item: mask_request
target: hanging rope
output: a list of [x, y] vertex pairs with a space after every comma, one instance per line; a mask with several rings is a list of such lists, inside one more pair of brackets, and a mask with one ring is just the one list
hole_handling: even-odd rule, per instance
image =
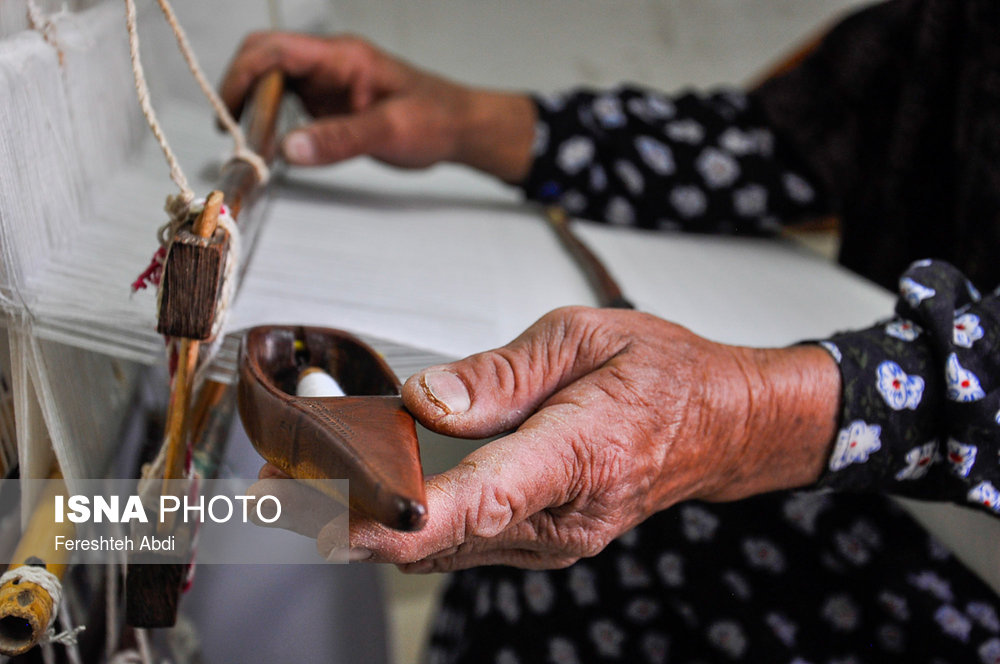
[[204, 95], [215, 111], [217, 117], [234, 140], [234, 150], [233, 157], [248, 162], [254, 169], [260, 183], [265, 183], [269, 177], [269, 170], [263, 158], [248, 147], [243, 131], [206, 77], [183, 28], [177, 19], [169, 0], [156, 0], [173, 32], [179, 48], [191, 72]]
[[38, 32], [43, 36], [44, 40], [56, 50], [58, 57], [60, 68], [64, 63], [64, 54], [56, 35], [55, 25], [49, 16], [44, 13], [38, 5], [36, 0], [26, 0], [27, 19], [30, 28]]
[[172, 221], [179, 224], [187, 219], [190, 204], [194, 198], [194, 194], [176, 156], [173, 152], [158, 120], [149, 98], [149, 91], [140, 57], [138, 32], [136, 22], [136, 9], [134, 0], [125, 0], [126, 10], [126, 24], [128, 33], [131, 65], [137, 96], [142, 112], [168, 163], [171, 179], [179, 189], [179, 195], [167, 197], [166, 209]]

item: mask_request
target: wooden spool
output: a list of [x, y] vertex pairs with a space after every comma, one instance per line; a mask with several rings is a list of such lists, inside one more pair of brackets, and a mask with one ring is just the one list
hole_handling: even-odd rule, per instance
[[[24, 654], [40, 642], [58, 609], [48, 591], [41, 586], [26, 580], [6, 581], [0, 588], [0, 654], [11, 656]], [[57, 550], [54, 545], [56, 535], [62, 535], [71, 539], [76, 529], [71, 522], [55, 523], [55, 496], [66, 491], [60, 473], [55, 472], [47, 483], [17, 546], [13, 555], [10, 570], [29, 565], [42, 567], [59, 579], [64, 575], [70, 553], [64, 548]]]

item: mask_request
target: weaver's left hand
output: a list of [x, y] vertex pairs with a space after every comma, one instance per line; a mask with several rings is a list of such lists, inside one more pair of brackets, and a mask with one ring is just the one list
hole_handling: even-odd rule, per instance
[[[403, 389], [405, 405], [427, 428], [461, 437], [483, 437], [517, 429], [477, 450], [452, 470], [426, 479], [429, 519], [421, 532], [401, 533], [363, 519], [351, 519], [352, 558], [403, 564], [404, 572], [442, 571], [498, 563], [530, 568], [560, 568], [602, 550], [610, 541], [656, 512], [684, 499], [731, 500], [766, 491], [805, 485], [819, 477], [835, 431], [840, 385], [839, 370], [824, 350], [814, 346], [761, 350], [715, 344], [669, 322], [639, 312], [574, 308], [549, 313], [508, 346], [425, 371], [409, 379]], [[322, 553], [331, 547], [320, 529], [317, 542]]]

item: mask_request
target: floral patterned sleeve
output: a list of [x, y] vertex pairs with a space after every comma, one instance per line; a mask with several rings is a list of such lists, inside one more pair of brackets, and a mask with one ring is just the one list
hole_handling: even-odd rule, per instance
[[767, 234], [788, 220], [820, 215], [827, 206], [816, 182], [794, 151], [775, 137], [758, 108], [744, 92], [733, 89], [704, 94], [689, 92], [670, 96], [634, 87], [624, 87], [608, 91], [574, 91], [563, 96], [535, 99], [538, 111], [532, 170], [522, 186], [529, 199], [559, 203], [574, 215], [626, 225], [716, 233]]
[[919, 498], [942, 499], [976, 505], [1000, 517], [1000, 334], [1000, 289], [983, 298], [958, 270], [945, 262], [925, 260], [913, 264], [899, 281], [900, 298], [896, 309], [897, 317], [866, 330], [841, 334], [821, 343], [838, 362], [843, 380], [841, 425], [822, 485], [849, 490], [883, 490]]

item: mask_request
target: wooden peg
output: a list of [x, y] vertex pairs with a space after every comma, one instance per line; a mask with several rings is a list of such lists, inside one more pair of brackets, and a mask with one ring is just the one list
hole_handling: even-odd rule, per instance
[[219, 215], [224, 199], [222, 191], [213, 191], [209, 196], [202, 211], [190, 229], [181, 228], [173, 239], [164, 267], [161, 285], [159, 317], [157, 331], [164, 335], [200, 340], [208, 339], [211, 335], [219, 296], [221, 291], [228, 246], [228, 233], [217, 228]]

